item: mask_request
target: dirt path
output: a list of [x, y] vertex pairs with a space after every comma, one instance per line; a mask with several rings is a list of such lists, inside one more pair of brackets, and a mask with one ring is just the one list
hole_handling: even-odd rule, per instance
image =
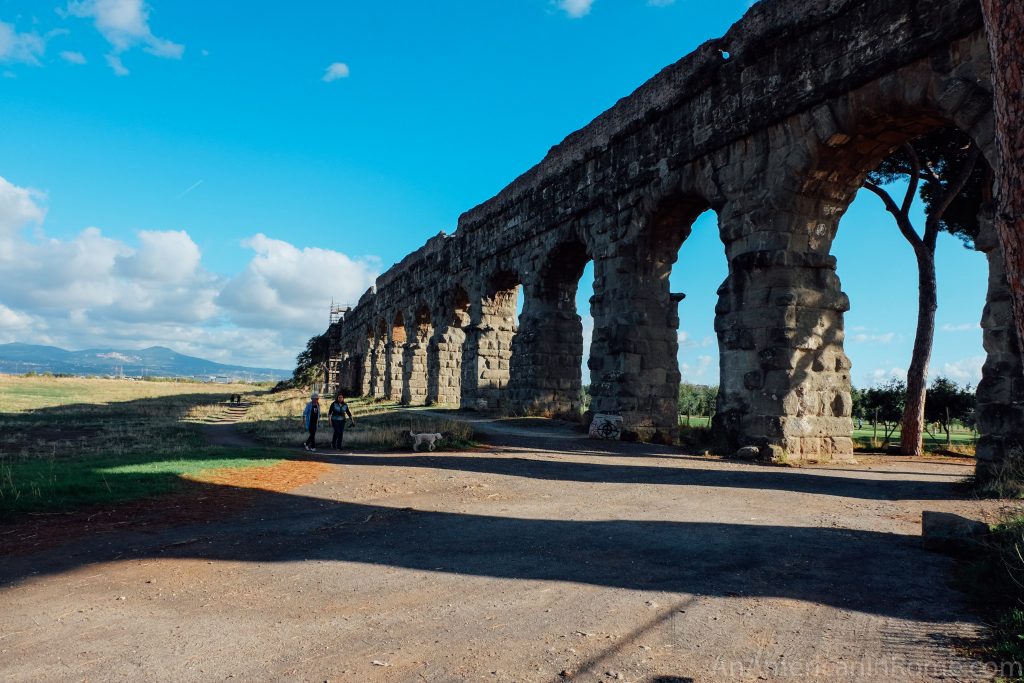
[[224, 519], [195, 522], [153, 532], [128, 528], [0, 562], [0, 675], [6, 680], [119, 680], [544, 681], [867, 681], [984, 680], [987, 672], [963, 654], [961, 646], [978, 636], [980, 625], [950, 582], [951, 560], [922, 550], [918, 536], [922, 508], [976, 514], [985, 506], [960, 497], [965, 464], [878, 459], [851, 466], [792, 470], [708, 460], [635, 444], [602, 444], [550, 434], [513, 434], [500, 424], [493, 448], [479, 453], [331, 455], [317, 481], [288, 493], [258, 492], [256, 503]]
[[221, 410], [209, 418], [201, 426], [201, 432], [208, 443], [212, 445], [230, 447], [263, 447], [260, 443], [237, 429], [237, 424], [241, 422], [252, 404], [244, 401], [239, 403], [232, 403], [224, 404]]

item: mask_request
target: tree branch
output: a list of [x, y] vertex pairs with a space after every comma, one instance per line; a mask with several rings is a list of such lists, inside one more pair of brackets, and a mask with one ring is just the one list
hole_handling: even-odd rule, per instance
[[907, 155], [911, 168], [908, 185], [901, 209], [904, 215], [908, 215], [918, 188], [919, 178], [923, 169], [916, 151], [910, 143], [905, 143], [903, 146], [904, 151]]
[[888, 192], [876, 184], [866, 179], [862, 185], [881, 199], [886, 208], [895, 218], [898, 228], [905, 238], [916, 251], [924, 247], [922, 240], [913, 229], [908, 216], [895, 202]]
[[972, 141], [969, 146], [968, 156], [956, 179], [948, 186], [946, 192], [938, 203], [934, 205], [926, 221], [924, 241], [929, 250], [934, 252], [940, 222], [952, 202], [963, 190], [973, 172], [980, 154], [980, 149]]

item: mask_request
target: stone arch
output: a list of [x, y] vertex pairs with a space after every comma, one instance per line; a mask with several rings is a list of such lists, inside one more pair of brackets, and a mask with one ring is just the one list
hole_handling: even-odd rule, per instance
[[582, 319], [576, 308], [576, 294], [584, 269], [591, 259], [587, 246], [579, 236], [570, 235], [558, 243], [539, 259], [539, 268], [525, 288], [524, 305], [510, 360], [509, 407], [515, 413], [561, 417], [576, 420], [580, 419], [582, 382], [581, 366], [584, 347]]
[[669, 276], [683, 243], [691, 233], [694, 221], [711, 207], [711, 202], [693, 188], [697, 182], [672, 184], [653, 193], [642, 202], [624, 232], [630, 237], [613, 243], [595, 258], [595, 294], [592, 306], [595, 323], [590, 362], [593, 413], [607, 412], [622, 414], [624, 437], [673, 442], [678, 432], [678, 398], [680, 375], [678, 360], [678, 304], [683, 297], [670, 291]]
[[428, 392], [427, 363], [428, 346], [433, 334], [432, 314], [426, 304], [420, 304], [409, 317], [410, 325], [407, 331], [407, 340], [403, 350], [403, 366], [402, 403], [407, 405], [414, 404], [426, 404]]
[[516, 304], [521, 281], [518, 271], [505, 268], [497, 268], [484, 282], [478, 298], [471, 310], [471, 324], [467, 326], [463, 357], [463, 406], [481, 410], [500, 410], [508, 408], [506, 390], [509, 381], [513, 339], [517, 333], [516, 314]]
[[[935, 74], [923, 60], [756, 134], [730, 151], [732, 159], [720, 178], [731, 198], [723, 211], [723, 234], [730, 263], [730, 277], [722, 289], [716, 326], [724, 349], [719, 415], [733, 446], [757, 446], [765, 457], [809, 459], [852, 456], [851, 364], [844, 350], [843, 316], [850, 306], [836, 273], [836, 259], [829, 253], [840, 222], [867, 174], [902, 143], [943, 126], [954, 125], [973, 139], [987, 158], [991, 147], [991, 97], [974, 83], [964, 84], [963, 75]], [[764, 186], [750, 193], [751, 177], [765, 178]]]
[[462, 392], [463, 347], [466, 339], [464, 328], [470, 323], [470, 299], [464, 288], [457, 283], [442, 299], [439, 309], [435, 313], [434, 318], [437, 322], [427, 350], [427, 404], [460, 405]]
[[385, 351], [386, 368], [384, 378], [384, 396], [391, 400], [397, 401], [401, 400], [402, 394], [403, 370], [403, 360], [404, 346], [407, 340], [404, 314], [400, 309], [395, 314], [389, 327]]

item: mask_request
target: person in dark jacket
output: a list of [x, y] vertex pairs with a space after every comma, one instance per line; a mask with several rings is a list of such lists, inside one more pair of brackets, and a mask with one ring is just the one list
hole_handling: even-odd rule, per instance
[[345, 397], [340, 392], [328, 408], [328, 414], [333, 431], [332, 444], [332, 448], [341, 450], [343, 441], [344, 431], [346, 423], [346, 415], [352, 426], [356, 423], [349, 407], [345, 401]]
[[314, 392], [311, 397], [311, 401], [306, 405], [303, 413], [304, 423], [309, 435], [304, 444], [305, 450], [316, 452], [316, 443], [315, 438], [320, 416], [319, 394]]

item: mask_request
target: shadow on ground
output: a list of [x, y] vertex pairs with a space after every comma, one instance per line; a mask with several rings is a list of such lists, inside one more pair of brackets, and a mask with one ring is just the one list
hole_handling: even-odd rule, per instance
[[[30, 555], [7, 557], [0, 567], [0, 583], [12, 584], [32, 576], [62, 572], [93, 563], [142, 558], [190, 558], [263, 563], [326, 560], [493, 577], [570, 582], [620, 588], [720, 596], [743, 595], [783, 597], [900, 618], [942, 621], [952, 618], [946, 606], [925, 598], [894, 600], [892, 595], [929, 596], [948, 571], [948, 559], [922, 551], [918, 537], [835, 528], [642, 520], [583, 521], [466, 514], [341, 502], [299, 495], [253, 491], [251, 504], [233, 515], [150, 532], [131, 528]], [[477, 458], [349, 456], [341, 460], [362, 465], [435, 467], [566, 480], [773, 488], [841, 495], [870, 495], [893, 498], [952, 493], [949, 486], [939, 483], [899, 482], [806, 476], [782, 471], [708, 471]], [[189, 483], [191, 497], [216, 499], [230, 494], [232, 488]]]

